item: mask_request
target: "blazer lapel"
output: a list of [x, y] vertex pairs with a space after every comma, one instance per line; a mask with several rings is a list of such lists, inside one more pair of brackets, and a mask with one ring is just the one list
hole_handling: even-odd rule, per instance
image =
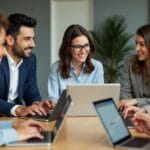
[[5, 76], [6, 82], [8, 89], [7, 87], [7, 92], [8, 94], [10, 83], [10, 75], [8, 62], [7, 57], [3, 57], [1, 64], [3, 68]]
[[25, 68], [26, 65], [24, 61], [23, 62], [19, 68], [19, 75], [18, 88], [18, 92], [19, 96], [18, 94], [19, 98], [21, 98], [22, 99], [24, 87], [23, 89], [24, 86], [26, 73], [26, 68], [25, 70], [26, 66]]
[[[142, 75], [138, 75], [136, 74], [137, 90], [138, 90], [137, 93], [139, 93], [139, 97], [142, 97], [143, 96], [143, 90], [142, 89], [143, 88], [142, 85], [144, 84], [142, 82], [144, 82], [142, 81]], [[140, 91], [138, 92], [138, 91]]]

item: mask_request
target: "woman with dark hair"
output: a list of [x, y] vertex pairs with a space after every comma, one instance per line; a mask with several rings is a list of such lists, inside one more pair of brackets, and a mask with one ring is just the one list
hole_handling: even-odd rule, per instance
[[5, 43], [6, 31], [8, 27], [8, 21], [1, 13], [0, 16], [0, 62], [3, 56], [4, 54], [5, 56], [5, 46], [4, 48]]
[[121, 87], [120, 100], [119, 107], [122, 111], [126, 109], [127, 107], [132, 106], [144, 107], [144, 110], [149, 110], [150, 98], [150, 25], [148, 24], [149, 25], [145, 25], [139, 28], [136, 33], [136, 41], [135, 39], [136, 45], [136, 54], [130, 56], [125, 60], [124, 65], [121, 72]]
[[104, 83], [103, 70], [103, 68], [102, 63], [94, 59], [92, 59], [95, 49], [93, 42], [88, 31], [83, 27], [80, 25], [76, 24], [68, 27], [65, 32], [63, 38], [59, 51], [59, 56], [60, 60], [53, 63], [50, 69], [50, 73], [48, 83], [48, 91], [49, 99], [52, 100], [56, 101], [58, 100], [63, 89], [66, 89], [67, 84], [83, 84], [100, 83]]

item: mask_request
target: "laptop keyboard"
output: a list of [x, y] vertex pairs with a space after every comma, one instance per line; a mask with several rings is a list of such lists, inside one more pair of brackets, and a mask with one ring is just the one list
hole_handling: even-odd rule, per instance
[[148, 143], [149, 143], [149, 139], [143, 138], [134, 138], [132, 139], [128, 142], [125, 144], [123, 145], [125, 146], [141, 148], [142, 147]]
[[45, 120], [49, 119], [53, 111], [49, 111], [47, 115], [37, 115], [39, 114], [34, 115], [28, 114], [26, 117], [34, 119], [45, 119]]
[[42, 132], [44, 133], [40, 133], [43, 135], [44, 139], [36, 138], [32, 138], [28, 140], [26, 141], [28, 142], [35, 143], [39, 142], [37, 143], [42, 142], [40, 143], [46, 142], [44, 143], [49, 142], [51, 142], [52, 138], [52, 133], [50, 132]]
[[126, 126], [129, 127], [133, 127], [133, 125], [130, 117], [124, 118], [123, 116], [125, 115], [121, 112], [119, 112], [123, 119]]
[[131, 118], [126, 118], [125, 117], [124, 122], [127, 127], [134, 127], [131, 120], [129, 119]]
[[40, 115], [36, 114], [37, 115], [29, 115], [31, 114], [27, 115], [27, 117], [34, 119], [48, 119], [49, 118], [51, 114], [44, 115]]

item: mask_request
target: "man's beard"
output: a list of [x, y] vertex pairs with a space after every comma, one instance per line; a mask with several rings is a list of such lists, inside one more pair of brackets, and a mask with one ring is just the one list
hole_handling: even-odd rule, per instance
[[22, 52], [21, 50], [19, 51], [14, 48], [13, 50], [13, 54], [19, 58], [25, 58], [26, 57], [23, 50]]
[[30, 57], [30, 55], [26, 55], [24, 51], [27, 49], [33, 49], [31, 47], [27, 48], [26, 48], [23, 50], [17, 50], [14, 46], [13, 51], [14, 55], [18, 57], [19, 58], [25, 58]]

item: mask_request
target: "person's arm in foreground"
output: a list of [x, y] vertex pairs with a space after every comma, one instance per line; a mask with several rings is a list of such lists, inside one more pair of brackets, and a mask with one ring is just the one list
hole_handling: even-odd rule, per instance
[[149, 135], [150, 135], [150, 114], [146, 113], [136, 113], [134, 116], [134, 118], [132, 120], [136, 130], [139, 132], [143, 132]]
[[17, 141], [21, 141], [29, 139], [35, 137], [40, 138], [42, 139], [43, 137], [40, 132], [44, 131], [44, 129], [43, 125], [39, 122], [33, 120], [29, 120], [25, 122], [20, 124], [14, 123], [13, 122], [12, 127], [7, 128], [0, 130], [0, 145], [2, 145], [13, 142]]

